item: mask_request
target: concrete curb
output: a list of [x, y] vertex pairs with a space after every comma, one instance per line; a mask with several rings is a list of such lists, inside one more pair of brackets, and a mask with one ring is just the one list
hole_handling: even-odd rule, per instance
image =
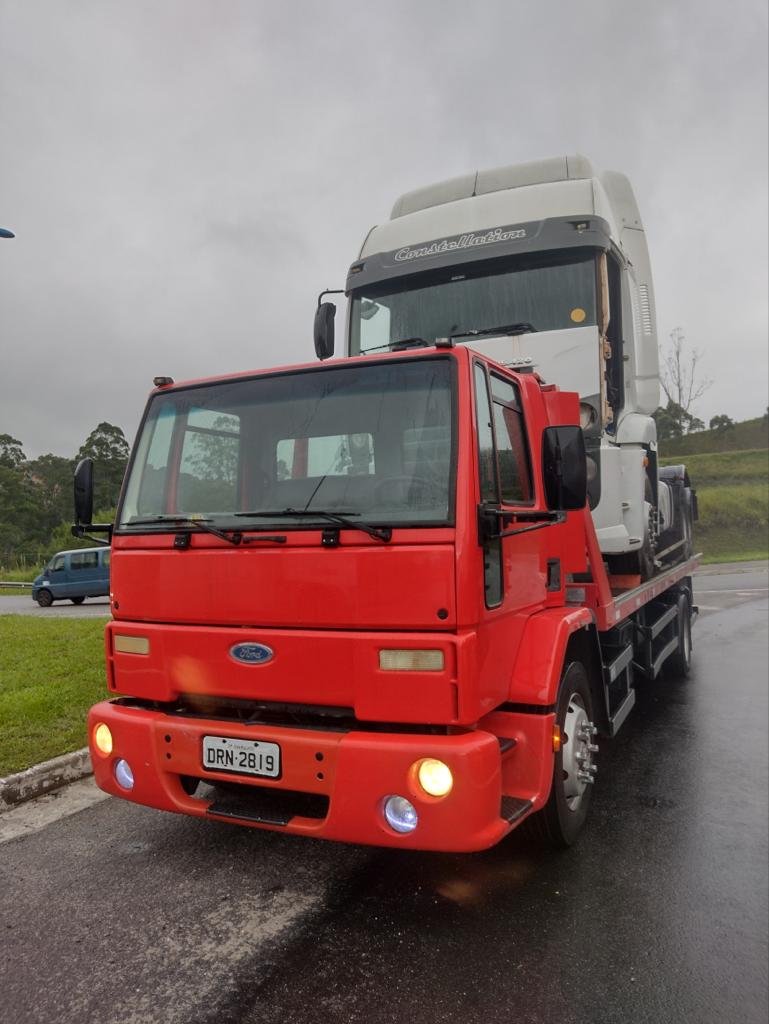
[[24, 771], [0, 779], [0, 813], [7, 811], [18, 804], [52, 791], [93, 773], [88, 748], [86, 747], [34, 766]]

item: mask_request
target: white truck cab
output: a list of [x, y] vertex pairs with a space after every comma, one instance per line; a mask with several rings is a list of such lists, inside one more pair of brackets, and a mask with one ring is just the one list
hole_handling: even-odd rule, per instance
[[347, 277], [346, 353], [352, 355], [430, 344], [441, 338], [468, 345], [518, 369], [530, 366], [546, 381], [580, 393], [582, 425], [589, 457], [590, 503], [601, 548], [614, 571], [653, 574], [656, 537], [671, 524], [664, 521], [665, 484], [658, 480], [656, 430], [652, 414], [659, 404], [659, 367], [653, 289], [646, 237], [630, 182], [619, 172], [598, 172], [584, 156], [569, 156], [472, 173], [407, 193], [396, 200], [389, 222], [371, 228]]

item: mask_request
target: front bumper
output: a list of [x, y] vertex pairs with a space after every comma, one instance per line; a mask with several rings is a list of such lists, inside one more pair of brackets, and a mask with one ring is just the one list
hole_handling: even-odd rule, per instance
[[[183, 717], [109, 701], [94, 705], [89, 715], [89, 738], [96, 782], [105, 792], [155, 808], [333, 840], [384, 846], [447, 851], [473, 851], [487, 848], [501, 839], [527, 813], [542, 805], [547, 794], [526, 770], [520, 774], [528, 791], [513, 795], [517, 812], [510, 816], [510, 758], [516, 755], [515, 743], [501, 743], [493, 733], [481, 729], [454, 735], [354, 731], [342, 732], [246, 724], [240, 722]], [[202, 745], [205, 734], [276, 743], [281, 747], [281, 778], [274, 780], [209, 770], [202, 766]], [[313, 805], [324, 809], [314, 817], [295, 811], [278, 820], [257, 820], [217, 800], [213, 790], [200, 786], [192, 796], [185, 789], [185, 780], [198, 779], [237, 794], [242, 806], [269, 790], [279, 804], [282, 796], [306, 796]], [[412, 765], [423, 757], [437, 757], [449, 764], [455, 780], [451, 793], [442, 798], [429, 797], [418, 787]], [[386, 797], [397, 794], [407, 797], [417, 809], [420, 822], [413, 833], [402, 835], [389, 828], [381, 811]], [[108, 725], [113, 737], [113, 750], [107, 757], [93, 747], [93, 730], [100, 721]], [[113, 768], [120, 757], [129, 761], [135, 785], [129, 793], [117, 783]], [[541, 743], [529, 736], [521, 748], [541, 748]], [[539, 734], [545, 725], [541, 718], [534, 723]]]

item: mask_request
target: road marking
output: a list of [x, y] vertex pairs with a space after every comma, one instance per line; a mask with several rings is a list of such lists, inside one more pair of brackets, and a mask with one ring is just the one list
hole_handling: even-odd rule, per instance
[[769, 588], [759, 588], [751, 590], [723, 589], [704, 589], [699, 587], [695, 587], [695, 596], [698, 594], [735, 594], [739, 596], [752, 596], [755, 594], [765, 594], [769, 593]]
[[92, 777], [88, 777], [32, 800], [24, 802], [0, 815], [0, 844], [22, 836], [34, 833], [57, 821], [106, 799], [108, 795], [97, 788]]

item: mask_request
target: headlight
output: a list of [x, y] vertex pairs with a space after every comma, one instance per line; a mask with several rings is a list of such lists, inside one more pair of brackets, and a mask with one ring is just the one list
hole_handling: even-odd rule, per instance
[[597, 413], [594, 407], [588, 403], [582, 402], [579, 407], [580, 417], [580, 425], [583, 430], [586, 430], [597, 422]]
[[149, 637], [130, 635], [113, 634], [112, 643], [114, 652], [148, 655], [150, 648]]
[[444, 652], [440, 650], [390, 649], [380, 649], [379, 654], [379, 668], [386, 671], [442, 671], [444, 667]]

